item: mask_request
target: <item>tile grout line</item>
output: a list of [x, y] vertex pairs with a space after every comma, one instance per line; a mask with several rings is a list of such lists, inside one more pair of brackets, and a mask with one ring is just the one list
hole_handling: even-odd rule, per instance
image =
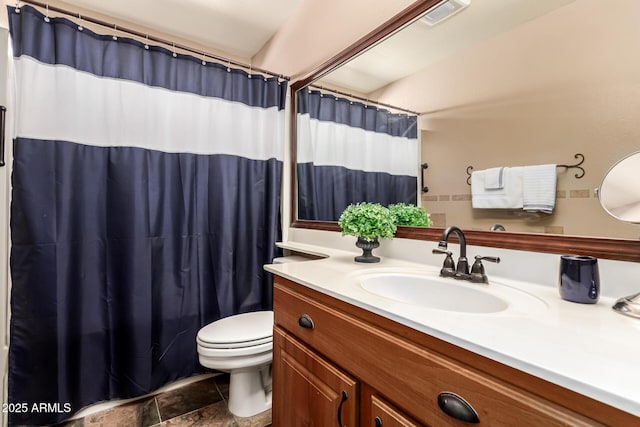
[[156, 409], [156, 410], [158, 417], [159, 423], [160, 425], [163, 421], [159, 410], [159, 405], [157, 399], [157, 395], [154, 395], [154, 401]]
[[217, 402], [211, 403], [203, 406], [199, 408], [196, 408], [182, 414], [176, 416], [167, 420], [162, 421], [161, 423], [165, 421], [168, 421], [180, 418], [185, 416], [191, 414], [198, 412], [204, 409], [219, 403], [219, 401]]
[[223, 392], [222, 392], [218, 383], [219, 382], [215, 380], [215, 376], [214, 378], [214, 382], [216, 389], [219, 394], [219, 395], [224, 402], [227, 403], [227, 401], [225, 397]]
[[[228, 402], [223, 393], [218, 382], [214, 378], [214, 382], [216, 389], [220, 396], [222, 400], [228, 408]], [[228, 411], [232, 418], [235, 424], [238, 425], [240, 424], [236, 416], [229, 411]]]
[[[227, 404], [226, 400], [218, 385], [218, 382], [214, 380], [214, 384], [219, 395], [222, 400], [211, 403], [205, 405], [199, 408], [195, 408], [187, 412], [168, 419], [164, 421], [160, 415], [159, 406], [157, 402], [156, 396], [153, 397], [156, 403], [156, 407], [158, 412], [158, 416], [160, 420], [160, 425], [164, 422], [175, 418], [179, 418], [192, 413], [197, 412], [203, 409], [216, 404], [221, 401]], [[233, 418], [234, 422], [238, 423], [232, 413]]]

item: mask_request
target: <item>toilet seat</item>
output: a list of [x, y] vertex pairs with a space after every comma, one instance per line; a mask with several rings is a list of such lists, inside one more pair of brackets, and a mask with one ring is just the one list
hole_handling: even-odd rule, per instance
[[273, 311], [259, 311], [235, 315], [224, 318], [209, 324], [204, 327], [198, 332], [196, 341], [200, 347], [208, 349], [226, 349], [224, 350], [254, 348], [255, 352], [261, 351], [257, 348], [266, 344], [271, 348], [273, 329]]
[[260, 345], [235, 348], [212, 348], [203, 346], [198, 343], [197, 350], [200, 356], [210, 358], [227, 359], [242, 356], [256, 356], [264, 353], [268, 353], [272, 352], [273, 346], [272, 342], [268, 342]]
[[232, 349], [252, 347], [257, 346], [268, 343], [272, 343], [272, 336], [255, 340], [242, 342], [224, 343], [210, 342], [203, 340], [198, 336], [196, 340], [198, 345], [205, 348], [218, 349]]

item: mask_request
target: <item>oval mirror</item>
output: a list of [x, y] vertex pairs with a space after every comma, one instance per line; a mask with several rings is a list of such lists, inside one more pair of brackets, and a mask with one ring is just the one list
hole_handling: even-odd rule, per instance
[[597, 191], [600, 202], [605, 211], [615, 218], [625, 222], [636, 223], [640, 223], [640, 186], [636, 184], [639, 180], [640, 176], [640, 152], [635, 152], [625, 157], [612, 166], [605, 175], [599, 188]]
[[[640, 173], [640, 152], [635, 152], [625, 157], [612, 166], [605, 175], [597, 192], [601, 204], [607, 213], [619, 220], [632, 223], [640, 223], [640, 188], [637, 184]], [[640, 319], [640, 293], [636, 294], [618, 299], [612, 308], [619, 313]]]

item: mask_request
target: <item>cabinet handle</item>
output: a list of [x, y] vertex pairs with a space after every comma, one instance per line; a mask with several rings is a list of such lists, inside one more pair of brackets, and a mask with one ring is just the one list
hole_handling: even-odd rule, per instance
[[451, 392], [443, 392], [438, 395], [438, 404], [441, 410], [450, 416], [459, 420], [469, 423], [479, 423], [480, 421], [477, 413], [469, 403], [461, 397]]
[[341, 401], [338, 407], [337, 416], [338, 425], [339, 427], [343, 427], [342, 418], [342, 408], [348, 397], [347, 393], [346, 391], [342, 391], [342, 396]]
[[304, 315], [301, 315], [298, 321], [299, 326], [300, 326], [307, 329], [314, 329], [315, 326], [313, 321], [309, 315], [305, 314], [302, 314]]
[[374, 420], [375, 424], [375, 427], [382, 427], [383, 425], [383, 423], [381, 419], [379, 419], [381, 418], [376, 416]]

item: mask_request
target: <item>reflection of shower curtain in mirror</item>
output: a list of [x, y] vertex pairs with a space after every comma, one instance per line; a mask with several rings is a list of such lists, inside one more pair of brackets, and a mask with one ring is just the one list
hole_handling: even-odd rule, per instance
[[417, 204], [418, 141], [417, 136], [417, 117], [404, 114], [397, 114], [316, 91], [302, 90], [298, 99], [297, 134], [298, 215], [300, 219], [311, 220], [336, 221], [348, 204], [366, 201], [386, 205], [400, 202]]

